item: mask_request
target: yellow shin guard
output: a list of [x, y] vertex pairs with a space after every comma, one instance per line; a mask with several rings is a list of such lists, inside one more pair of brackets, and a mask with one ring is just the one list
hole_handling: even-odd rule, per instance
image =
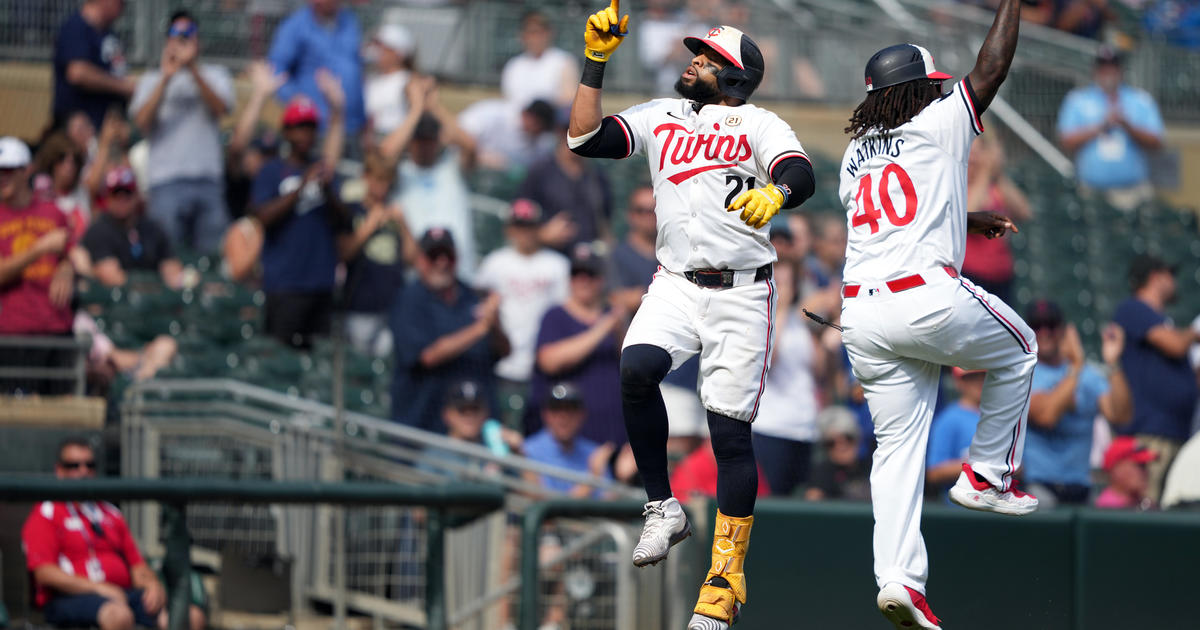
[[718, 511], [716, 518], [711, 567], [701, 588], [694, 612], [705, 616], [724, 621], [732, 625], [738, 606], [746, 602], [747, 590], [743, 567], [754, 516], [736, 518], [727, 516]]

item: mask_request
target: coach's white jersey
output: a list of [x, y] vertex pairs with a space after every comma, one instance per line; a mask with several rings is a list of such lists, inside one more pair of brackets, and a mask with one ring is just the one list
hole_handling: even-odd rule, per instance
[[894, 279], [945, 265], [960, 269], [965, 254], [967, 181], [967, 160], [974, 138], [983, 131], [969, 90], [960, 81], [949, 94], [931, 104], [909, 122], [889, 132], [867, 134], [849, 144], [841, 164], [839, 195], [848, 215], [847, 259], [842, 278], [848, 284]]
[[777, 256], [769, 240], [769, 225], [757, 230], [739, 220], [740, 212], [727, 212], [726, 207], [739, 194], [749, 188], [760, 187], [772, 182], [772, 169], [788, 157], [808, 158], [791, 128], [774, 113], [750, 104], [736, 106], [706, 105], [696, 112], [692, 101], [684, 99], [658, 99], [629, 108], [613, 117], [628, 135], [629, 155], [646, 154], [655, 192], [658, 229], [656, 256], [662, 267], [675, 272], [705, 268], [728, 269], [753, 269], [775, 261]]

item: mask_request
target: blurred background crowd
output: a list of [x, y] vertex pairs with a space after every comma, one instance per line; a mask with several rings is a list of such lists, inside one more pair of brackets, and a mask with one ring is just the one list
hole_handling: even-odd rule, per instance
[[[0, 388], [10, 397], [84, 392], [108, 399], [110, 426], [119, 422], [121, 392], [129, 383], [157, 378], [227, 377], [317, 401], [334, 401], [329, 365], [338, 339], [347, 343], [345, 406], [353, 410], [581, 472], [632, 482], [638, 474], [626, 446], [619, 404], [619, 351], [622, 335], [655, 269], [655, 199], [640, 164], [584, 161], [564, 146], [566, 115], [580, 72], [575, 24], [560, 19], [591, 10], [585, 3], [490, 3], [510, 15], [488, 85], [466, 85], [447, 79], [453, 55], [408, 18], [430, 8], [468, 10], [473, 3], [447, 1], [225, 0], [158, 7], [151, 22], [121, 0], [51, 3], [10, 0], [5, 32], [48, 33], [52, 67], [50, 111], [0, 141], [0, 341]], [[1071, 162], [1077, 185], [1054, 175], [1005, 125], [978, 141], [970, 157], [968, 209], [1005, 212], [1023, 232], [1009, 241], [970, 238], [963, 273], [1025, 313], [1040, 345], [1023, 477], [1044, 503], [1147, 509], [1196, 501], [1198, 475], [1170, 471], [1197, 469], [1197, 381], [1196, 216], [1161, 197], [1162, 174], [1187, 179], [1167, 132], [1171, 111], [1128, 75], [1140, 43], [1151, 40], [1183, 56], [1200, 41], [1197, 3], [1172, 0], [1046, 0], [1024, 10], [1027, 22], [1069, 33], [1088, 65], [1067, 78], [1045, 136]], [[837, 322], [847, 222], [834, 198], [841, 110], [831, 120], [792, 115], [802, 143], [813, 137], [820, 189], [808, 206], [773, 223], [779, 308], [774, 361], [754, 431], [764, 493], [812, 500], [868, 500], [872, 424], [836, 330], [803, 316], [803, 309]], [[679, 37], [718, 22], [745, 26], [763, 46], [769, 65], [763, 96], [824, 103], [855, 83], [861, 59], [849, 59], [845, 76], [822, 73], [818, 54], [768, 31], [759, 38], [750, 2], [735, 0], [651, 0], [634, 8], [635, 40], [624, 71], [634, 97], [665, 96], [688, 55]], [[697, 366], [686, 363], [665, 382], [676, 492], [713, 495], [716, 471], [696, 390]], [[948, 368], [928, 451], [928, 494], [938, 501], [956, 476], [977, 421], [982, 374]], [[950, 22], [969, 8], [938, 3], [929, 14]], [[83, 361], [86, 380], [54, 377]], [[230, 14], [236, 14], [242, 40], [230, 46]], [[145, 67], [128, 62], [134, 38]]]

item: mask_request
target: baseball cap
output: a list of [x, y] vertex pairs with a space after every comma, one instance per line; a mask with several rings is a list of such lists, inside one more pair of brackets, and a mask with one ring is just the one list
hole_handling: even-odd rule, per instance
[[117, 191], [122, 191], [136, 192], [138, 189], [136, 177], [133, 171], [127, 166], [118, 166], [108, 171], [104, 181], [106, 191], [111, 194]]
[[298, 95], [291, 100], [286, 107], [283, 114], [282, 123], [284, 127], [306, 124], [310, 124], [314, 125], [319, 124], [320, 118], [320, 113], [315, 103], [307, 97], [302, 95]]
[[374, 37], [376, 42], [398, 54], [407, 56], [412, 54], [415, 46], [414, 40], [408, 29], [401, 25], [397, 24], [383, 24], [377, 31]]
[[1129, 278], [1133, 289], [1135, 290], [1143, 286], [1149, 277], [1151, 273], [1158, 271], [1168, 271], [1174, 274], [1177, 270], [1175, 265], [1170, 265], [1158, 257], [1146, 254], [1137, 256], [1130, 264]]
[[843, 405], [832, 405], [821, 410], [817, 416], [817, 424], [820, 428], [822, 436], [829, 437], [840, 435], [849, 435], [858, 440], [861, 436], [861, 429], [853, 411]]
[[1036, 331], [1040, 328], [1049, 328], [1056, 329], [1062, 326], [1064, 322], [1064, 316], [1059, 306], [1055, 303], [1049, 300], [1043, 299], [1038, 299], [1030, 307], [1026, 316], [1026, 322], [1030, 328]]
[[781, 238], [789, 242], [794, 241], [794, 236], [786, 221], [777, 221], [769, 224], [769, 239]]
[[579, 243], [572, 250], [570, 258], [570, 272], [571, 276], [581, 273], [589, 274], [597, 276], [603, 274], [604, 266], [604, 259], [596, 252], [594, 247], [588, 243]]
[[721, 25], [710, 29], [704, 37], [685, 37], [683, 41], [686, 47], [694, 54], [698, 54], [702, 46], [707, 45], [736, 67], [744, 70], [746, 66], [743, 57], [743, 44], [744, 33], [735, 27]]
[[951, 369], [955, 378], [962, 378], [967, 376], [982, 375], [986, 375], [986, 370], [967, 370], [956, 366]]
[[509, 216], [509, 224], [520, 226], [536, 226], [540, 224], [541, 220], [541, 209], [537, 203], [529, 199], [519, 198], [512, 203]]
[[31, 153], [27, 145], [18, 138], [10, 136], [0, 137], [0, 169], [14, 169], [23, 168], [29, 165], [32, 158]]
[[1121, 65], [1123, 60], [1120, 51], [1112, 45], [1105, 44], [1098, 47], [1095, 58], [1095, 63], [1097, 66], [1102, 65]]
[[444, 227], [436, 226], [425, 231], [419, 240], [419, 245], [422, 251], [427, 255], [437, 252], [444, 252], [453, 255], [457, 252], [454, 240], [451, 233]]
[[584, 403], [583, 399], [582, 392], [578, 386], [571, 382], [563, 381], [552, 385], [546, 403], [546, 407], [582, 407]]
[[479, 382], [471, 379], [463, 379], [451, 383], [445, 394], [445, 406], [452, 407], [482, 406], [484, 402], [484, 395], [483, 388]]
[[1117, 464], [1123, 460], [1130, 459], [1137, 463], [1145, 463], [1157, 459], [1157, 453], [1143, 448], [1137, 443], [1135, 438], [1131, 436], [1120, 436], [1115, 438], [1106, 450], [1103, 459], [1103, 470], [1110, 471]]

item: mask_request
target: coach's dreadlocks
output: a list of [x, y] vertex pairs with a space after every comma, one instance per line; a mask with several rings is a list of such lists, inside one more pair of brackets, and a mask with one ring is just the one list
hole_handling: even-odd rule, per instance
[[871, 130], [886, 131], [896, 128], [908, 122], [932, 102], [941, 97], [941, 81], [916, 80], [895, 85], [876, 91], [869, 92], [865, 98], [855, 109], [844, 132], [853, 134], [854, 139], [860, 138]]

